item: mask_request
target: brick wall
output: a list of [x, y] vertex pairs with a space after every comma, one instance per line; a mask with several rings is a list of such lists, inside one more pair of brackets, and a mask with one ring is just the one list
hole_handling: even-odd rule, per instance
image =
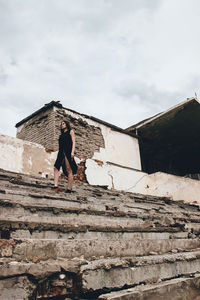
[[47, 110], [34, 117], [23, 124], [18, 130], [17, 134], [17, 138], [28, 141], [34, 142], [43, 145], [47, 151], [54, 151], [56, 150], [55, 143], [55, 113], [52, 108], [51, 108]]
[[100, 128], [90, 125], [85, 121], [80, 118], [76, 118], [71, 116], [65, 109], [52, 107], [47, 110], [39, 113], [38, 115], [27, 121], [22, 125], [18, 128], [17, 137], [23, 140], [34, 142], [43, 145], [47, 151], [58, 151], [58, 141], [60, 133], [60, 125], [63, 120], [70, 122], [71, 126], [75, 133], [76, 139], [75, 156], [79, 158], [81, 161], [78, 166], [78, 170], [74, 180], [77, 182], [86, 182], [85, 169], [85, 159], [93, 157], [94, 152], [99, 151], [101, 147], [105, 147], [104, 140], [102, 133]]
[[100, 128], [90, 125], [85, 121], [80, 118], [76, 118], [71, 116], [72, 115], [67, 114], [67, 111], [63, 109], [57, 109], [57, 111], [55, 114], [55, 148], [58, 148], [58, 138], [60, 134], [60, 125], [63, 120], [70, 122], [71, 126], [75, 133], [76, 138], [76, 142], [75, 155], [80, 157], [83, 158], [92, 158], [94, 152], [99, 151], [101, 147], [105, 147], [104, 140], [102, 133]]
[[75, 133], [76, 137], [76, 144], [75, 155], [84, 158], [90, 158], [93, 156], [94, 152], [99, 151], [100, 147], [105, 147], [103, 136], [100, 128], [90, 125], [85, 121], [80, 118], [76, 118], [69, 115], [65, 109], [58, 109], [54, 110], [52, 106], [51, 108], [46, 111], [42, 112], [38, 115], [29, 120], [22, 125], [21, 130], [17, 134], [17, 138], [29, 141], [38, 143], [44, 146], [47, 151], [58, 151], [58, 140], [60, 133], [60, 125], [63, 120], [70, 122], [71, 126]]

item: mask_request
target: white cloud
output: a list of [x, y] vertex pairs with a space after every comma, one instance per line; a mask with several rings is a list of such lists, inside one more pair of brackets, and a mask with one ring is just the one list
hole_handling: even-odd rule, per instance
[[158, 0], [58, 0], [44, 0], [38, 1], [28, 0], [0, 0], [0, 38], [1, 42], [0, 53], [0, 98], [1, 110], [0, 129], [2, 133], [15, 135], [15, 130], [13, 124], [19, 121], [51, 100], [60, 100], [64, 106], [94, 116], [123, 127], [127, 127], [189, 97], [194, 96], [194, 92], [200, 93], [199, 79], [200, 79], [199, 56], [200, 44], [198, 40], [200, 28], [198, 24], [199, 20], [200, 4], [198, 0], [170, 0], [166, 1]]

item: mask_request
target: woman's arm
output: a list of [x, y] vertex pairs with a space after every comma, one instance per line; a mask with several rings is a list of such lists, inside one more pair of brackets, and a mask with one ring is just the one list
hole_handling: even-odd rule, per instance
[[74, 157], [75, 145], [75, 134], [73, 130], [71, 130], [70, 133], [72, 140], [72, 148], [71, 157], [73, 158]]

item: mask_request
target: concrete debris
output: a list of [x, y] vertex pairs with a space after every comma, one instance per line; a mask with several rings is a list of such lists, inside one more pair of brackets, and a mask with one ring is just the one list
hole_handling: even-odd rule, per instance
[[[88, 298], [117, 299], [158, 300], [168, 298], [178, 300], [184, 295], [184, 300], [197, 300], [200, 290], [200, 219], [198, 207], [177, 202], [169, 201], [165, 198], [139, 195], [102, 189], [88, 185], [75, 185], [76, 193], [67, 197], [63, 192], [52, 193], [50, 189], [51, 180], [38, 178], [0, 171], [0, 199], [0, 300], [39, 299], [43, 298], [66, 299], [84, 299]], [[174, 293], [176, 285], [178, 292]]]

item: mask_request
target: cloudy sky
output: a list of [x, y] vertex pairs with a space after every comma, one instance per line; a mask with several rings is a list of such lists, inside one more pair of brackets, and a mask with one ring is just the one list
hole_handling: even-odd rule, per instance
[[94, 116], [124, 128], [164, 110], [197, 94], [200, 99], [200, 0], [0, 0], [0, 133], [15, 136], [15, 124], [47, 103], [53, 100], [59, 100], [65, 107], [73, 109], [79, 112]]

